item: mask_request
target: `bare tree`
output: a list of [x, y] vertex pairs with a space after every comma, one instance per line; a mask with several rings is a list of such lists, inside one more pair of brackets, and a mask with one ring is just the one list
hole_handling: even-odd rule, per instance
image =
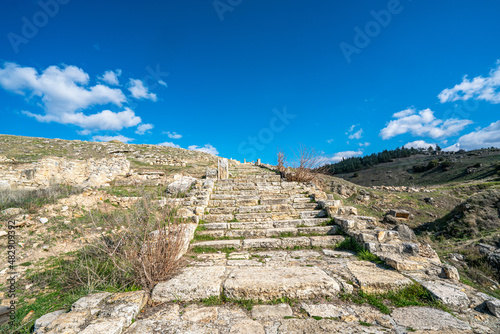
[[[316, 170], [322, 166], [326, 163], [326, 159], [313, 148], [309, 148], [301, 144], [298, 152], [293, 151], [296, 160], [289, 172], [287, 167], [286, 169], [284, 158], [284, 153], [280, 151], [278, 153], [278, 170], [281, 168], [285, 171], [281, 174], [284, 174], [286, 178], [290, 181], [307, 182], [312, 182], [315, 178]], [[283, 163], [283, 167], [280, 166], [280, 157]]]
[[282, 149], [278, 149], [277, 158], [277, 163], [278, 161], [277, 168], [279, 173], [283, 176], [284, 176], [286, 168], [285, 166], [286, 164], [286, 156]]

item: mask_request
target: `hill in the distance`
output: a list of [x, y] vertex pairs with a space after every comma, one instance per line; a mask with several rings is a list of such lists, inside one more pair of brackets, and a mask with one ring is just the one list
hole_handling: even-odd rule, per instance
[[478, 150], [456, 153], [451, 153], [443, 152], [432, 154], [418, 154], [407, 157], [392, 159], [392, 161], [378, 164], [351, 172], [339, 173], [335, 173], [334, 176], [341, 178], [362, 186], [379, 186], [383, 185], [398, 186], [424, 186], [475, 181], [492, 181], [500, 179], [498, 174], [500, 158], [500, 149], [482, 149]]

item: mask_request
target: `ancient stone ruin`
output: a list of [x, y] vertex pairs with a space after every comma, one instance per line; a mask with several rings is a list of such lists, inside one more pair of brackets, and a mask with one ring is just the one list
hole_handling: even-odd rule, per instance
[[[188, 264], [178, 276], [158, 284], [150, 295], [140, 291], [124, 293], [96, 293], [78, 300], [69, 312], [62, 310], [47, 314], [35, 322], [35, 333], [310, 333], [499, 333], [500, 301], [461, 283], [456, 268], [443, 263], [429, 245], [417, 241], [411, 229], [402, 224], [386, 225], [373, 217], [359, 216], [355, 207], [346, 206], [311, 183], [287, 182], [272, 170], [248, 164], [237, 164], [230, 170], [227, 161], [219, 160], [219, 177], [215, 180], [194, 180], [184, 198], [165, 200], [165, 204], [174, 201], [182, 206], [181, 214], [191, 218], [197, 228], [186, 257]], [[368, 304], [356, 304], [342, 297], [360, 291], [371, 294], [400, 291], [418, 283], [451, 312], [420, 306], [395, 307], [387, 314]], [[384, 261], [385, 266], [359, 259], [352, 251], [339, 250], [334, 247], [349, 237], [355, 239], [361, 246]], [[244, 301], [254, 301], [253, 307], [244, 307]]]

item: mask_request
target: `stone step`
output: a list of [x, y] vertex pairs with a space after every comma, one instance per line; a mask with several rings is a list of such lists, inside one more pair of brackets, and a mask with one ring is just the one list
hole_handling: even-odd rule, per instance
[[234, 207], [235, 206], [254, 206], [259, 205], [259, 199], [257, 198], [251, 198], [253, 199], [248, 199], [228, 200], [209, 200], [208, 202], [208, 206], [211, 207], [215, 207], [230, 206]]
[[331, 219], [325, 218], [315, 218], [311, 219], [303, 219], [281, 220], [274, 221], [256, 222], [250, 222], [212, 223], [208, 223], [201, 225], [206, 230], [234, 229], [242, 229], [265, 228], [277, 228], [300, 227], [308, 227], [321, 225], [330, 220]]
[[282, 228], [267, 228], [261, 229], [257, 228], [251, 229], [245, 229], [209, 230], [197, 232], [197, 235], [208, 235], [217, 238], [229, 237], [232, 238], [259, 238], [263, 237], [267, 238], [274, 237], [314, 235], [333, 235], [337, 234], [339, 230], [338, 226], [334, 225], [335, 226], [325, 226], [303, 227], [298, 228], [294, 227]]
[[[291, 267], [287, 266], [267, 267], [241, 266], [230, 268], [218, 265], [210, 267], [190, 267], [183, 269], [179, 275], [170, 280], [158, 283], [152, 293], [152, 301], [163, 303], [179, 300], [184, 302], [204, 299], [212, 297], [219, 297], [222, 293], [227, 298], [237, 300], [251, 300], [272, 301], [282, 298], [297, 299], [330, 298], [335, 296], [341, 291], [339, 282], [317, 267]], [[224, 333], [264, 333], [263, 326], [252, 320], [246, 327], [241, 327], [236, 331], [225, 330]], [[181, 332], [198, 333], [216, 333], [212, 330], [194, 325], [190, 330]], [[198, 321], [207, 322], [208, 316], [204, 313], [199, 313], [203, 316], [191, 316], [192, 321]], [[239, 322], [250, 322], [242, 319], [241, 311], [231, 310], [237, 315]], [[165, 333], [179, 324], [179, 319], [175, 325], [160, 331]], [[188, 310], [184, 313], [183, 318], [194, 312]], [[151, 326], [143, 326], [148, 329], [147, 333], [152, 333]], [[218, 320], [217, 323], [224, 324], [224, 320]], [[160, 328], [156, 322], [153, 328]], [[213, 312], [209, 311], [208, 315], [213, 316]], [[177, 319], [179, 315], [175, 315], [172, 319]], [[146, 331], [134, 331], [134, 333], [144, 332]], [[204, 308], [205, 312], [210, 309]], [[211, 325], [212, 329], [217, 327]], [[217, 319], [217, 312], [214, 317]], [[122, 331], [113, 331], [117, 333]]]
[[341, 227], [345, 232], [356, 230], [364, 230], [370, 227], [373, 227], [377, 225], [377, 220], [375, 217], [357, 216], [335, 216], [334, 219], [335, 223]]
[[[205, 214], [200, 218], [204, 221], [210, 223], [215, 223], [235, 221], [238, 222], [258, 222], [278, 220], [283, 220], [303, 218], [315, 218], [316, 216], [311, 214], [308, 214], [303, 217], [298, 212], [290, 211], [285, 212], [283, 211], [274, 211], [276, 212], [252, 213], [246, 213], [212, 214]], [[317, 216], [321, 217], [321, 215]]]
[[241, 206], [237, 207], [233, 206], [211, 207], [207, 207], [205, 211], [209, 214], [217, 214], [256, 213], [292, 213], [297, 214], [297, 210], [292, 206], [287, 204], [281, 205], [265, 205], [245, 206]]
[[309, 218], [322, 218], [327, 216], [327, 215], [326, 211], [322, 210], [311, 210], [309, 211], [301, 211], [300, 214], [300, 218], [306, 219]]
[[261, 198], [257, 195], [239, 195], [227, 194], [223, 193], [225, 194], [211, 194], [210, 199], [213, 200], [244, 200], [253, 199], [258, 201]]
[[257, 190], [214, 190], [212, 194], [217, 194], [236, 195], [243, 195], [247, 196], [256, 195], [260, 195], [259, 191]]
[[202, 250], [203, 248], [212, 249], [222, 249], [226, 248], [243, 249], [249, 250], [250, 249], [284, 249], [298, 247], [332, 247], [343, 241], [346, 237], [339, 235], [329, 235], [325, 236], [310, 236], [282, 238], [262, 238], [239, 240], [220, 240], [193, 242], [190, 247], [196, 247]]
[[293, 203], [292, 206], [294, 209], [299, 210], [316, 210], [320, 209], [320, 205], [318, 203], [312, 202], [306, 203], [302, 203], [298, 202], [300, 203]]
[[262, 174], [247, 174], [243, 176], [237, 177], [234, 179], [236, 180], [240, 178], [244, 179], [249, 180], [266, 181], [279, 182], [281, 181], [281, 176], [276, 174], [270, 174], [264, 173]]

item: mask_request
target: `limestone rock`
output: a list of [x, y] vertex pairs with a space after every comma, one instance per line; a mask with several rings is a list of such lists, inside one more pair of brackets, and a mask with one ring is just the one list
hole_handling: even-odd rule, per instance
[[62, 314], [48, 324], [48, 326], [44, 328], [46, 334], [51, 334], [63, 333], [70, 334], [76, 334], [80, 332], [85, 323], [89, 321], [92, 317], [90, 310], [84, 310], [80, 311], [74, 311]]
[[280, 304], [276, 305], [257, 305], [253, 307], [252, 312], [252, 318], [257, 319], [263, 319], [268, 318], [281, 319], [285, 317], [289, 317], [293, 315], [291, 307], [287, 304]]
[[471, 330], [470, 326], [454, 317], [450, 314], [441, 310], [425, 307], [421, 307], [409, 306], [411, 307], [396, 308], [392, 313], [392, 317], [398, 325], [417, 330], [451, 330], [455, 329], [462, 330]]
[[46, 327], [51, 323], [58, 317], [67, 312], [64, 310], [57, 310], [59, 311], [52, 312], [44, 315], [36, 320], [34, 324], [34, 330], [35, 334], [39, 329]]
[[180, 192], [187, 192], [196, 180], [197, 179], [189, 176], [182, 176], [182, 177], [175, 181], [171, 183], [167, 186], [167, 192], [171, 194], [176, 194]]
[[164, 302], [176, 300], [185, 301], [198, 300], [220, 295], [221, 291], [221, 286], [222, 280], [225, 270], [225, 266], [215, 266], [211, 267], [191, 267], [184, 269], [182, 273], [173, 278], [168, 281], [157, 284], [153, 290], [152, 297], [154, 301]]
[[232, 270], [224, 284], [224, 292], [228, 298], [239, 299], [271, 300], [283, 297], [305, 299], [316, 297], [330, 297], [337, 294], [340, 289], [339, 284], [320, 269], [313, 267], [284, 267], [266, 268], [252, 267], [250, 268], [236, 268]]
[[228, 159], [222, 158], [223, 159], [218, 159], [218, 179], [222, 180], [227, 179], [228, 179], [229, 175], [229, 169], [228, 171], [229, 165]]
[[73, 304], [71, 308], [72, 311], [79, 311], [87, 309], [97, 308], [97, 307], [102, 300], [111, 295], [111, 293], [105, 292], [101, 292], [103, 293], [99, 293], [91, 294], [85, 297], [83, 297], [78, 300], [74, 303]]
[[350, 314], [346, 310], [339, 306], [330, 304], [312, 304], [302, 303], [301, 308], [305, 310], [309, 316], [313, 317], [332, 318], [338, 318], [342, 316], [346, 316]]
[[128, 324], [126, 318], [120, 317], [112, 317], [110, 318], [100, 318], [93, 321], [82, 331], [81, 330], [80, 334], [121, 334], [123, 330]]
[[399, 234], [399, 238], [404, 241], [413, 242], [416, 240], [416, 237], [412, 229], [408, 227], [408, 226], [404, 224], [400, 224], [393, 228], [393, 230], [397, 231]]
[[418, 281], [437, 299], [441, 301], [446, 305], [455, 310], [462, 311], [469, 307], [470, 301], [466, 294], [457, 286], [447, 283], [439, 281]]
[[367, 293], [383, 293], [389, 290], [398, 290], [403, 288], [412, 284], [411, 280], [398, 273], [397, 271], [379, 268], [373, 263], [365, 261], [354, 261], [347, 264], [349, 270], [359, 283], [361, 290]]
[[239, 322], [232, 326], [229, 332], [231, 334], [265, 334], [265, 331], [263, 325], [258, 322], [253, 320], [247, 319], [249, 320], [244, 320]]
[[499, 300], [495, 298], [492, 298], [486, 301], [486, 305], [488, 309], [491, 313], [497, 317], [500, 317], [500, 300]]
[[444, 264], [442, 268], [443, 268], [443, 272], [445, 277], [454, 281], [458, 282], [460, 279], [459, 273], [456, 267], [453, 266], [448, 264]]

